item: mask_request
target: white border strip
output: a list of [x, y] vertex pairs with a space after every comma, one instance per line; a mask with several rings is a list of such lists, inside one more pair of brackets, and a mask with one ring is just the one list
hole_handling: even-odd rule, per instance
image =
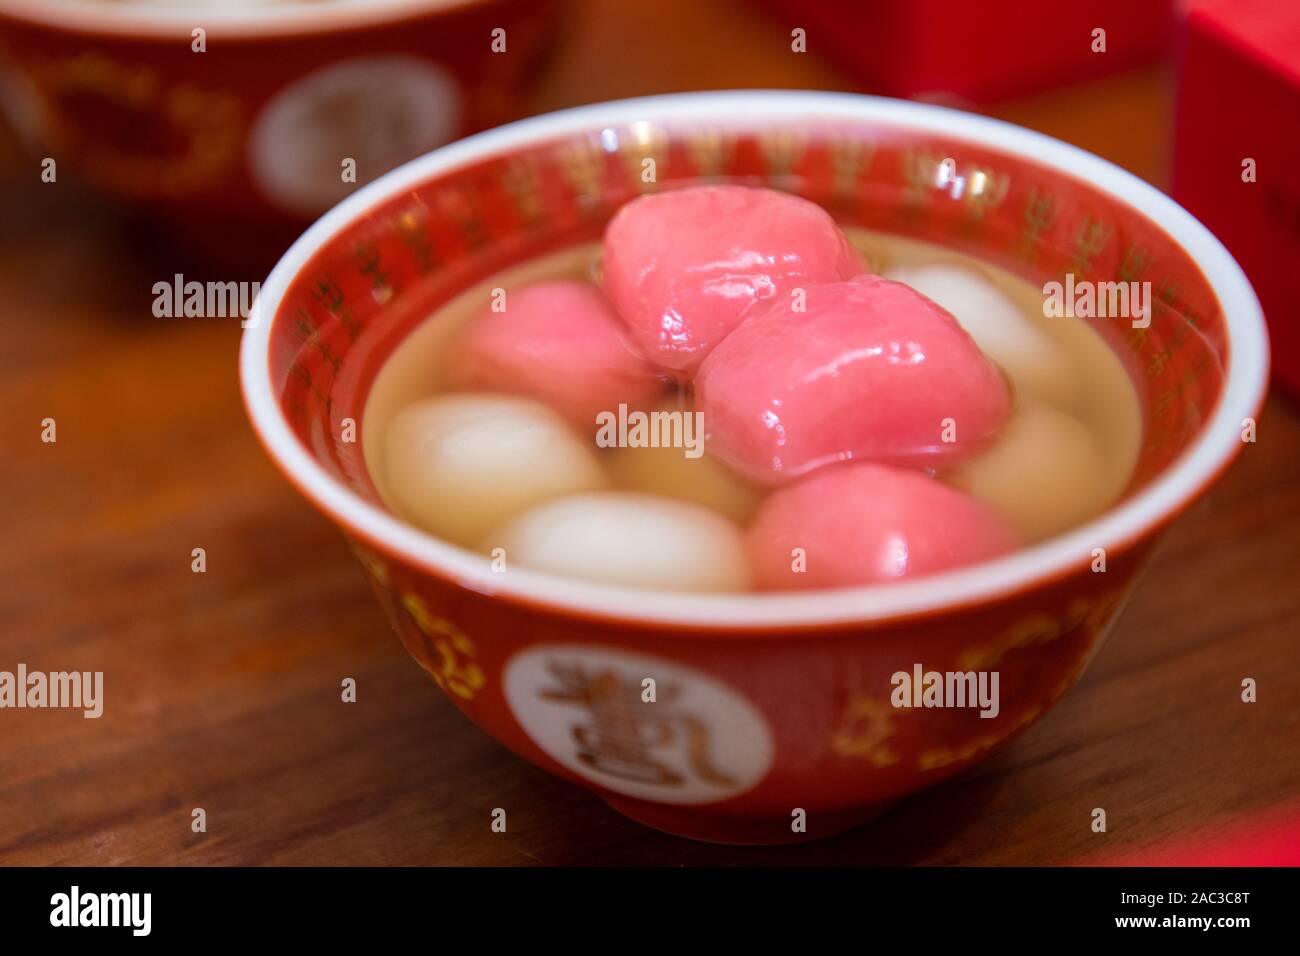
[[[540, 116], [479, 134], [429, 153], [372, 182], [326, 214], [289, 249], [263, 286], [258, 306], [267, 319], [243, 333], [240, 362], [244, 395], [253, 424], [271, 453], [318, 507], [433, 572], [477, 591], [521, 598], [556, 610], [593, 614], [629, 623], [768, 628], [880, 620], [988, 600], [1089, 564], [1093, 548], [1117, 549], [1176, 512], [1240, 449], [1240, 419], [1255, 413], [1267, 388], [1267, 336], [1259, 302], [1236, 261], [1210, 232], [1170, 198], [1128, 172], [1074, 146], [1003, 122], [932, 105], [848, 94], [783, 91], [734, 91], [670, 95], [605, 103]], [[1209, 280], [1224, 309], [1229, 333], [1230, 355], [1223, 395], [1204, 435], [1153, 484], [1116, 509], [1067, 534], [988, 563], [896, 584], [795, 594], [708, 596], [614, 588], [522, 570], [494, 575], [484, 558], [432, 538], [360, 498], [328, 475], [293, 434], [276, 401], [267, 369], [270, 322], [295, 274], [338, 233], [383, 202], [459, 166], [524, 144], [638, 120], [728, 123], [851, 121], [888, 125], [960, 139], [1020, 155], [1090, 183], [1124, 201], [1178, 239]]]

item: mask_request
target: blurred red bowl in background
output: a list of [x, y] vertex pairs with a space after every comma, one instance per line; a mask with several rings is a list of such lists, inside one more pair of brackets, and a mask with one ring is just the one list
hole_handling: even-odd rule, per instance
[[[0, 103], [36, 157], [55, 159], [58, 176], [73, 173], [187, 237], [211, 257], [249, 262], [280, 253], [302, 227], [362, 183], [445, 142], [512, 118], [558, 27], [559, 0], [307, 0], [269, 5], [193, 5], [72, 0], [0, 0]], [[355, 164], [355, 180], [346, 177], [348, 160]]]

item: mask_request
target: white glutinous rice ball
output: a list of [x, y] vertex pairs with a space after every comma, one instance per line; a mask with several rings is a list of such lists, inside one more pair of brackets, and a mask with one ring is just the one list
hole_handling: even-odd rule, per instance
[[617, 448], [610, 457], [609, 468], [614, 478], [621, 486], [638, 491], [702, 505], [741, 523], [747, 522], [757, 508], [759, 495], [717, 459], [707, 454], [697, 458], [686, 457], [680, 448], [664, 447]]
[[696, 504], [626, 491], [573, 495], [545, 503], [517, 517], [481, 541], [481, 550], [503, 549], [507, 568], [517, 566], [585, 580], [644, 589], [704, 592], [732, 592], [748, 590], [751, 580], [740, 529], [722, 515]]
[[1026, 401], [1013, 414], [999, 439], [986, 451], [961, 465], [948, 476], [950, 482], [991, 506], [1028, 540], [1040, 540], [1079, 524], [1095, 515], [1109, 503], [1111, 482], [1093, 436], [1079, 420], [1043, 402]]
[[592, 446], [580, 438], [557, 413], [532, 400], [493, 394], [450, 394], [416, 401], [395, 414], [388, 427], [386, 441], [388, 487], [400, 514], [428, 531], [455, 543], [472, 546], [491, 529], [532, 506], [552, 498], [607, 487], [607, 480]]
[[1062, 346], [1024, 314], [1019, 306], [990, 279], [973, 267], [949, 262], [891, 269], [885, 277], [907, 284], [951, 313], [984, 353], [1005, 370], [1020, 393], [1038, 397], [1064, 408], [1075, 408], [1079, 397], [1080, 381], [1076, 370]]
[[682, 415], [682, 435], [690, 425], [692, 446], [669, 444], [615, 448], [608, 456], [607, 465], [615, 483], [624, 489], [695, 503], [717, 511], [743, 525], [751, 518], [758, 505], [758, 493], [734, 474], [714, 455], [710, 453], [704, 440], [703, 418], [687, 403], [679, 399], [664, 402], [651, 412]]

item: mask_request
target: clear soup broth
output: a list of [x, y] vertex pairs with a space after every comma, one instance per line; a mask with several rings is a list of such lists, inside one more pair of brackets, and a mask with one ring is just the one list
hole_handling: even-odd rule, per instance
[[[393, 444], [425, 439], [395, 436], [395, 421], [403, 410], [433, 397], [475, 393], [458, 381], [458, 338], [469, 322], [482, 321], [503, 289], [506, 297], [543, 280], [572, 279], [600, 288], [601, 243], [595, 242], [559, 252], [504, 271], [459, 296], [422, 323], [385, 363], [368, 397], [361, 431], [365, 460], [378, 493], [396, 515], [444, 539], [480, 552], [502, 572], [520, 566], [620, 585], [700, 591], [786, 590], [784, 584], [758, 586], [749, 570], [721, 573], [718, 566], [745, 559], [711, 533], [714, 520], [752, 540], [757, 515], [776, 490], [742, 475], [710, 451], [710, 424], [702, 420], [702, 436], [690, 434], [697, 401], [690, 385], [666, 374], [653, 408], [678, 412], [676, 445], [636, 446], [670, 430], [636, 433], [635, 420], [610, 407], [603, 442], [598, 423], [567, 422], [562, 438], [549, 435], [549, 425], [523, 424], [518, 446], [508, 433], [451, 431], [445, 462], [485, 455], [486, 478], [443, 472], [412, 498], [396, 487], [410, 478], [395, 474]], [[925, 294], [932, 284], [920, 278], [930, 266], [952, 267], [967, 280], [983, 281], [1014, 309], [973, 320], [958, 289], [955, 302], [929, 295], [957, 318], [1008, 380], [1014, 408], [995, 439], [978, 454], [949, 466], [920, 469], [926, 476], [983, 504], [1013, 531], [1017, 547], [1030, 545], [1088, 521], [1117, 501], [1133, 475], [1141, 438], [1141, 409], [1129, 373], [1097, 329], [1085, 319], [1044, 317], [1042, 290], [1014, 275], [945, 248], [888, 234], [849, 229], [845, 232], [876, 275], [903, 280]], [[694, 510], [629, 518], [621, 505], [648, 500], [688, 503]], [[573, 507], [520, 530], [518, 516], [559, 499], [572, 499]], [[558, 457], [582, 454], [581, 466], [558, 463]], [[698, 526], [677, 536], [678, 517]], [[800, 559], [797, 540], [790, 549], [792, 566]], [[520, 482], [533, 486], [533, 493], [517, 494]], [[802, 558], [815, 566], [820, 556], [810, 551]]]

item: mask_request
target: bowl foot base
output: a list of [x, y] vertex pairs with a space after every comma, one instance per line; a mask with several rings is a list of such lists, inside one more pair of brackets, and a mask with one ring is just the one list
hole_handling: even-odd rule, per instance
[[726, 814], [717, 814], [686, 807], [658, 804], [627, 798], [605, 797], [605, 802], [614, 810], [633, 821], [671, 835], [703, 842], [728, 845], [774, 845], [804, 843], [831, 837], [863, 825], [888, 811], [900, 801], [896, 799], [831, 812], [810, 812], [807, 817], [805, 833], [791, 831], [792, 817], [749, 817]]

